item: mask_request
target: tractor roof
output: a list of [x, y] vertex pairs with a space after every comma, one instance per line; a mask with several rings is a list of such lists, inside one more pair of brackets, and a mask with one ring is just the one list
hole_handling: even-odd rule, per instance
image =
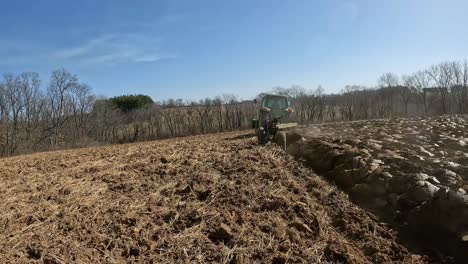
[[263, 94], [262, 98], [271, 97], [281, 97], [286, 98], [288, 97], [284, 95], [272, 94], [266, 93], [264, 94]]

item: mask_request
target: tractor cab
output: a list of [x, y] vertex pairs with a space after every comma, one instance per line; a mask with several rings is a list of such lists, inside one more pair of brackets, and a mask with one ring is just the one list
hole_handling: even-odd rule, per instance
[[252, 128], [255, 129], [259, 144], [265, 144], [277, 135], [279, 129], [295, 126], [297, 124], [292, 122], [291, 118], [291, 114], [294, 112], [292, 108], [289, 107], [290, 103], [287, 97], [282, 95], [265, 94], [261, 99], [260, 103], [255, 100], [254, 101], [258, 106], [257, 117], [252, 120]]

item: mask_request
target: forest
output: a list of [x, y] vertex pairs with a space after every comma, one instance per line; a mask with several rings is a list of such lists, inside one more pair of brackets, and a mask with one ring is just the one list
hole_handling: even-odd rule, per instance
[[[198, 100], [169, 99], [155, 102], [150, 96], [130, 94], [108, 98], [96, 96], [89, 85], [80, 82], [78, 76], [62, 68], [52, 72], [48, 81], [43, 82], [38, 73], [30, 72], [15, 74], [10, 73], [4, 74], [0, 84], [0, 156], [10, 156], [32, 152], [159, 139], [246, 129], [250, 128], [250, 121], [256, 114], [256, 106], [252, 100], [242, 100], [237, 96], [229, 94]], [[464, 114], [468, 112], [468, 61], [445, 61], [407, 75], [400, 76], [390, 72], [382, 74], [374, 87], [355, 85], [347, 85], [337, 94], [326, 93], [324, 88], [320, 86], [315, 89], [308, 89], [298, 85], [287, 87], [272, 87], [269, 92], [288, 96], [294, 109], [297, 122], [303, 124], [371, 119], [442, 115], [447, 114]]]

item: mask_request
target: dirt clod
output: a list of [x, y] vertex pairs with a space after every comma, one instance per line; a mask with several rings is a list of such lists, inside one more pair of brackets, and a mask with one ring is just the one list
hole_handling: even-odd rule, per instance
[[41, 250], [37, 247], [33, 245], [28, 245], [26, 249], [27, 255], [28, 253], [29, 258], [34, 259], [40, 259], [42, 254]]
[[[441, 261], [465, 263], [468, 258], [468, 245], [462, 241], [467, 230], [468, 206], [466, 167], [468, 155], [466, 145], [468, 141], [468, 115], [447, 115], [434, 117], [394, 119], [368, 120], [336, 123], [327, 123], [295, 128], [293, 133], [302, 135], [303, 139], [288, 147], [287, 151], [305, 164], [350, 195], [351, 200], [375, 214], [382, 220], [390, 224], [401, 233], [402, 237], [412, 237], [414, 247], [431, 251], [435, 246]], [[375, 255], [374, 261], [388, 261], [381, 251], [373, 247], [366, 247], [366, 255]]]
[[208, 238], [212, 241], [216, 243], [221, 243], [227, 244], [232, 240], [233, 236], [232, 232], [230, 227], [223, 223], [221, 223], [217, 228], [216, 226], [213, 230], [212, 229], [208, 235]]

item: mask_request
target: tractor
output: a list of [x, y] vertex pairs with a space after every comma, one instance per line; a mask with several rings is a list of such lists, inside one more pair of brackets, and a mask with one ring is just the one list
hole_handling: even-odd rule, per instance
[[[256, 118], [252, 119], [252, 128], [255, 130], [259, 145], [263, 145], [277, 138], [280, 130], [296, 126], [297, 124], [292, 121], [291, 114], [295, 111], [290, 107], [290, 103], [287, 96], [270, 94], [264, 94], [260, 103], [255, 98], [254, 102], [257, 106], [258, 110]], [[281, 132], [281, 136], [284, 137], [284, 145], [285, 143], [285, 134]]]

